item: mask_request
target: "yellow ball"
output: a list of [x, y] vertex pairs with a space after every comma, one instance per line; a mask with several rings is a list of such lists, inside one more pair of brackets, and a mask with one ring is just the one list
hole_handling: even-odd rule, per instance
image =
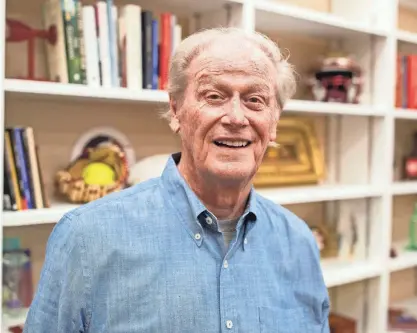
[[113, 169], [108, 165], [104, 163], [98, 162], [93, 162], [84, 168], [82, 175], [84, 180], [86, 184], [91, 185], [109, 185], [113, 183], [115, 178], [115, 173]]

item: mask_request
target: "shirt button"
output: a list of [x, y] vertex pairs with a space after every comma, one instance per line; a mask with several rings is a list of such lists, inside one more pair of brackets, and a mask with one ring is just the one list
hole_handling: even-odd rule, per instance
[[195, 234], [195, 239], [198, 240], [200, 240], [201, 239], [201, 235], [198, 233]]
[[231, 320], [227, 320], [226, 322], [226, 326], [229, 330], [230, 329], [233, 327], [233, 322]]
[[207, 224], [209, 225], [213, 224], [211, 223], [213, 222], [211, 217], [209, 216], [207, 216], [206, 219], [205, 218]]
[[247, 238], [244, 239], [244, 244], [247, 244], [248, 242]]
[[223, 268], [228, 268], [229, 264], [228, 266], [228, 262], [229, 261], [225, 260], [223, 266], [225, 267]]

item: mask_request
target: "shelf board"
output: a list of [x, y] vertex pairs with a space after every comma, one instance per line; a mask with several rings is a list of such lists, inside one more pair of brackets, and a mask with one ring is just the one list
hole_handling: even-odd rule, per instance
[[395, 195], [400, 195], [417, 194], [417, 181], [397, 181], [392, 184], [392, 193]]
[[283, 112], [304, 112], [308, 113], [329, 114], [339, 114], [361, 116], [383, 116], [387, 114], [387, 110], [380, 108], [376, 108], [369, 105], [353, 104], [344, 103], [328, 102], [309, 101], [299, 100], [290, 100], [286, 105]]
[[27, 314], [29, 310], [30, 309], [27, 309], [23, 310], [21, 315], [16, 316], [16, 317], [8, 315], [3, 312], [2, 319], [2, 326], [3, 328], [1, 332], [7, 333], [12, 332], [8, 330], [8, 329], [14, 326], [23, 326], [26, 320]]
[[398, 30], [396, 36], [397, 34], [397, 39], [398, 41], [407, 43], [411, 44], [415, 44], [417, 47], [417, 33], [410, 32], [408, 31]]
[[[382, 195], [383, 191], [376, 187], [368, 185], [320, 185], [318, 186], [300, 186], [288, 188], [279, 188], [257, 189], [260, 194], [278, 204], [287, 204], [302, 203], [326, 201], [355, 199], [359, 198], [374, 197]], [[56, 223], [65, 213], [79, 206], [74, 204], [64, 203], [53, 203], [50, 208], [25, 210], [12, 212], [8, 211], [3, 212], [3, 227], [13, 227], [52, 223]]]
[[61, 217], [67, 212], [79, 206], [74, 204], [64, 203], [57, 203], [50, 206], [50, 208], [34, 209], [27, 210], [21, 211], [3, 211], [3, 227], [13, 227], [33, 225], [42, 224], [54, 223], [58, 222]]
[[417, 109], [410, 109], [396, 108], [394, 111], [394, 117], [398, 119], [417, 119]]
[[328, 288], [351, 283], [368, 279], [380, 276], [382, 272], [382, 267], [376, 263], [372, 262], [368, 260], [354, 261], [332, 259], [330, 260], [323, 260], [321, 264], [322, 269], [325, 282]]
[[202, 13], [209, 12], [221, 9], [230, 2], [227, 0], [214, 0], [206, 1], [184, 0], [141, 0], [140, 3], [141, 7], [157, 12], [163, 8], [164, 11], [173, 13], [180, 17], [183, 16], [187, 16], [191, 17], [197, 13]]
[[318, 185], [316, 186], [299, 186], [267, 189], [263, 188], [257, 189], [259, 194], [278, 204], [292, 204], [316, 202], [342, 200], [375, 197], [382, 196], [383, 192], [383, 189], [376, 186], [368, 185]]
[[[68, 98], [72, 101], [89, 99], [99, 101], [133, 102], [154, 103], [169, 103], [168, 95], [166, 91], [150, 90], [144, 90], [136, 91], [123, 88], [97, 88], [81, 85], [44, 82], [28, 81], [16, 79], [5, 79], [5, 90], [10, 94], [19, 94], [19, 98], [23, 95], [37, 96], [44, 99], [57, 98], [63, 99]], [[340, 103], [297, 100], [290, 100], [285, 107], [285, 112], [300, 112], [318, 114], [339, 114], [369, 116], [384, 116], [387, 110], [366, 105], [360, 105]]]
[[410, 268], [417, 267], [417, 251], [406, 251], [404, 246], [408, 243], [406, 242], [400, 242], [393, 245], [393, 246], [397, 252], [397, 257], [395, 258], [390, 258], [389, 263], [389, 270], [392, 272]]
[[39, 96], [43, 98], [70, 98], [70, 101], [90, 99], [106, 101], [116, 101], [154, 103], [168, 103], [168, 94], [164, 91], [142, 89], [144, 90], [135, 90], [124, 88], [115, 88], [93, 87], [85, 85], [71, 84], [67, 84], [51, 82], [41, 82], [16, 79], [5, 79], [4, 84], [4, 88], [7, 93], [12, 94]]
[[347, 20], [342, 17], [333, 14], [320, 12], [293, 5], [288, 5], [268, 0], [256, 0], [254, 4], [256, 11], [256, 29], [263, 31], [285, 31], [298, 34], [305, 34], [323, 37], [336, 37], [362, 34], [386, 37], [388, 32], [367, 25], [361, 24]]

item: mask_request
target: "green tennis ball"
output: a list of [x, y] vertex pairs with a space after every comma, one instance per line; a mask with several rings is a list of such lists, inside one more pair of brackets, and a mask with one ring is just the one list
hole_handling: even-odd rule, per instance
[[109, 185], [113, 183], [115, 178], [115, 173], [113, 169], [108, 165], [104, 163], [98, 162], [93, 162], [84, 168], [82, 175], [84, 180], [86, 184], [91, 185]]

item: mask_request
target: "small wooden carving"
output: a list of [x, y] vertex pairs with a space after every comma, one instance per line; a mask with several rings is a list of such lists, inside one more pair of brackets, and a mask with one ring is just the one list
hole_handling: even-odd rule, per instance
[[339, 241], [338, 234], [333, 230], [329, 227], [323, 224], [319, 225], [314, 225], [310, 227], [316, 239], [320, 252], [321, 258], [330, 258], [338, 256], [339, 246]]

